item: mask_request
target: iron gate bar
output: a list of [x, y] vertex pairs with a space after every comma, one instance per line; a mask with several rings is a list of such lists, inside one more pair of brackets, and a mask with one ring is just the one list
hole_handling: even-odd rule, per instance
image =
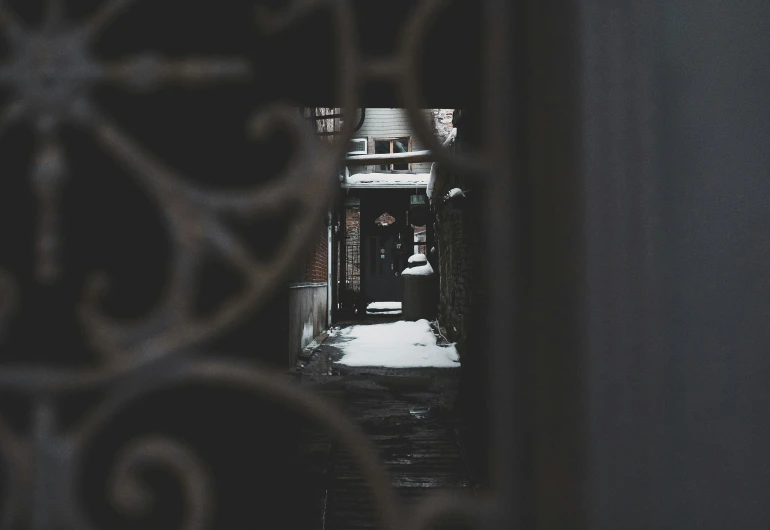
[[[100, 308], [108, 283], [104, 276], [91, 276], [78, 314], [86, 334], [101, 357], [97, 368], [65, 369], [33, 364], [17, 367], [0, 366], [0, 389], [33, 397], [32, 432], [18, 432], [0, 418], [0, 446], [7, 458], [7, 493], [3, 503], [2, 526], [6, 528], [27, 524], [35, 530], [54, 527], [91, 528], [77, 489], [78, 471], [89, 457], [82, 453], [97, 429], [120, 410], [153, 391], [184, 382], [217, 381], [245, 393], [261, 393], [316, 419], [332, 431], [356, 458], [374, 494], [385, 529], [418, 528], [441, 513], [454, 512], [488, 524], [491, 513], [508, 502], [489, 504], [490, 499], [451, 501], [428, 497], [410, 517], [396, 501], [394, 492], [370, 445], [358, 428], [322, 398], [285, 383], [280, 374], [251, 362], [202, 360], [188, 353], [235, 323], [277, 289], [296, 257], [314, 239], [318, 216], [328, 211], [338, 185], [335, 171], [356, 128], [349, 122], [337, 142], [319, 144], [293, 109], [278, 104], [258, 113], [249, 132], [261, 139], [280, 128], [289, 131], [299, 146], [289, 168], [274, 182], [243, 192], [222, 192], [189, 184], [182, 173], [161, 161], [78, 91], [75, 98], [55, 91], [68, 83], [19, 85], [19, 80], [44, 78], [49, 65], [23, 53], [0, 67], [0, 82], [31, 98], [5, 107], [1, 127], [23, 119], [33, 124], [41, 141], [31, 174], [42, 209], [38, 238], [40, 282], [56, 281], [54, 218], [66, 168], [63, 149], [52, 132], [63, 122], [88, 127], [97, 143], [133, 175], [136, 184], [155, 200], [172, 239], [171, 271], [164, 298], [150, 314], [131, 324], [111, 319]], [[388, 59], [361, 58], [356, 40], [354, 20], [348, 0], [296, 0], [279, 13], [261, 11], [257, 24], [268, 33], [286, 28], [314, 9], [328, 8], [334, 20], [339, 69], [339, 106], [347, 116], [355, 114], [361, 88], [366, 80], [390, 80], [399, 88], [416, 133], [430, 150], [408, 155], [417, 161], [430, 159], [489, 181], [496, 191], [490, 199], [495, 241], [505, 242], [489, 269], [498, 289], [493, 308], [509, 310], [511, 287], [507, 267], [513, 254], [509, 244], [510, 194], [510, 167], [506, 159], [505, 112], [509, 86], [500, 83], [500, 73], [507, 71], [505, 1], [487, 1], [489, 43], [486, 88], [490, 103], [489, 148], [480, 156], [455, 156], [443, 148], [423, 120], [418, 71], [424, 35], [447, 1], [427, 0], [419, 4], [403, 29], [400, 48]], [[152, 54], [112, 65], [91, 63], [91, 39], [134, 3], [128, 0], [108, 0], [76, 35], [56, 32], [64, 23], [59, 1], [51, 0], [42, 32], [52, 46], [78, 53], [67, 69], [55, 70], [79, 87], [112, 82], [122, 87], [152, 90], [172, 84], [191, 85], [237, 82], [254, 74], [250, 65], [238, 58], [163, 60]], [[211, 492], [203, 461], [181, 440], [154, 437], [137, 440], [116, 458], [109, 497], [127, 518], [150, 502], [139, 480], [138, 468], [146, 463], [162, 466], [178, 477], [185, 499], [184, 525], [190, 529], [204, 528], [211, 515]], [[195, 317], [193, 285], [207, 251], [223, 259], [239, 271], [246, 287], [210, 317]], [[227, 216], [250, 219], [276, 213], [285, 205], [295, 204], [294, 232], [269, 259], [260, 259], [227, 225]], [[105, 397], [89, 415], [67, 428], [57, 425], [56, 400], [65, 395], [92, 390], [104, 391]], [[499, 426], [495, 458], [504, 467], [498, 482], [498, 501], [514, 492], [506, 478], [512, 477], [510, 419], [498, 409]], [[0, 4], [0, 29], [15, 43], [29, 44], [38, 35], [24, 27], [8, 7]], [[0, 271], [0, 324], [18, 305], [18, 283], [7, 271]], [[493, 353], [497, 378], [510, 368], [506, 326], [496, 326]], [[507, 383], [497, 379], [492, 389], [497, 401], [505, 401]], [[83, 57], [92, 68], [79, 71]]]
[[514, 187], [513, 160], [510, 146], [515, 145], [511, 123], [519, 117], [513, 114], [511, 101], [518, 101], [511, 78], [509, 26], [511, 22], [509, 1], [505, 0], [483, 0], [482, 17], [486, 29], [484, 47], [484, 97], [482, 118], [483, 152], [490, 165], [485, 210], [490, 242], [494, 242], [494, 258], [491, 249], [487, 249], [486, 270], [487, 281], [491, 283], [489, 303], [489, 313], [499, 319], [489, 331], [490, 362], [488, 368], [493, 390], [490, 401], [492, 408], [490, 463], [491, 477], [497, 499], [496, 513], [492, 516], [498, 526], [529, 526], [523, 515], [523, 489], [532, 485], [523, 483], [523, 470], [518, 467], [517, 460], [525, 456], [521, 442], [525, 434], [515, 432], [514, 425], [526, 425], [522, 418], [512, 417], [510, 406], [523, 393], [512, 387], [510, 376], [522, 372], [524, 366], [516, 360], [523, 352], [512, 351], [511, 345], [518, 342], [518, 329], [509, 317], [524, 309], [516, 307], [515, 273], [510, 270], [519, 266], [524, 257], [515, 254], [514, 243], [515, 219], [518, 211]]

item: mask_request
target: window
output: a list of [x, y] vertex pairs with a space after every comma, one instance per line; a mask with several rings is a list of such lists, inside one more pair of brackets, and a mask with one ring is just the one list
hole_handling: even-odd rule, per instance
[[374, 221], [377, 226], [389, 226], [396, 222], [396, 219], [388, 213], [386, 212], [381, 215]]
[[349, 141], [347, 155], [363, 155], [367, 154], [367, 142], [366, 138], [354, 138]]
[[413, 226], [414, 234], [414, 254], [423, 254], [427, 255], [426, 242], [426, 226]]
[[[409, 152], [410, 138], [383, 139], [376, 139], [374, 142], [375, 154], [380, 154], [403, 153]], [[408, 162], [379, 165], [380, 171], [405, 171], [410, 169]]]

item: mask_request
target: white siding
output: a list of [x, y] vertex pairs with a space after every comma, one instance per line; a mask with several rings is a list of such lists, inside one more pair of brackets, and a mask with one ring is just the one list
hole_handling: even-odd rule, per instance
[[[369, 153], [373, 155], [373, 140], [377, 138], [412, 137], [412, 151], [426, 149], [422, 142], [417, 138], [410, 123], [406, 110], [397, 108], [367, 108], [364, 122], [361, 128], [354, 134], [354, 138], [367, 138], [369, 142]], [[412, 163], [412, 171], [418, 173], [429, 173], [431, 162]], [[379, 171], [378, 166], [366, 166], [362, 167], [350, 167], [351, 174], [366, 172]], [[424, 111], [427, 120], [431, 120], [431, 110]]]

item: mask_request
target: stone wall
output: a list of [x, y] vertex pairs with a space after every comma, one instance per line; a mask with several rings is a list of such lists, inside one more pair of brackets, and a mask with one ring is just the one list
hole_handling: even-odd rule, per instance
[[[489, 371], [489, 322], [492, 317], [487, 311], [487, 291], [495, 286], [487, 285], [483, 259], [494, 259], [494, 242], [488, 239], [488, 226], [484, 218], [483, 192], [478, 182], [472, 182], [466, 176], [438, 166], [432, 205], [437, 217], [437, 227], [435, 238], [438, 255], [433, 258], [440, 274], [439, 322], [449, 340], [455, 342], [462, 361], [460, 380], [455, 408], [464, 421], [459, 433], [459, 440], [467, 454], [470, 471], [475, 480], [483, 484], [489, 480], [487, 455], [489, 454], [490, 406], [488, 391]], [[475, 116], [464, 109], [453, 112], [453, 122], [457, 130], [457, 137], [451, 149], [457, 152], [477, 152], [480, 129]], [[455, 187], [468, 191], [466, 198], [443, 202], [442, 197]]]
[[454, 127], [453, 123], [454, 109], [431, 109], [432, 115], [432, 120], [434, 131], [439, 140], [443, 142], [451, 132], [452, 128]]
[[[439, 321], [449, 339], [456, 342], [461, 355], [465, 353], [471, 320], [475, 311], [480, 310], [484, 294], [484, 287], [480, 280], [483, 276], [481, 259], [483, 235], [481, 193], [462, 175], [438, 166], [436, 183], [431, 203], [436, 215], [435, 241], [438, 255], [431, 258], [437, 262], [440, 279]], [[457, 139], [452, 149], [461, 150], [467, 148], [468, 127], [461, 126], [458, 119], [453, 119], [458, 128]], [[436, 111], [436, 125], [451, 132], [453, 122], [444, 123], [448, 116], [454, 116], [451, 110], [442, 114]], [[444, 201], [443, 197], [454, 187], [469, 191], [465, 198]]]

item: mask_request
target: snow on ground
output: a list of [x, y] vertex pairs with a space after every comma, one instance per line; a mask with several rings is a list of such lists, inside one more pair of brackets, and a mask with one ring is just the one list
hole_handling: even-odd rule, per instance
[[392, 302], [373, 302], [367, 305], [367, 310], [402, 310], [402, 302], [390, 301]]
[[353, 326], [342, 330], [338, 335], [340, 341], [334, 344], [345, 354], [338, 363], [349, 366], [373, 366], [395, 368], [428, 367], [459, 367], [459, 357], [454, 345], [443, 347], [437, 345], [428, 321], [424, 319], [415, 322], [401, 321], [393, 323]]

